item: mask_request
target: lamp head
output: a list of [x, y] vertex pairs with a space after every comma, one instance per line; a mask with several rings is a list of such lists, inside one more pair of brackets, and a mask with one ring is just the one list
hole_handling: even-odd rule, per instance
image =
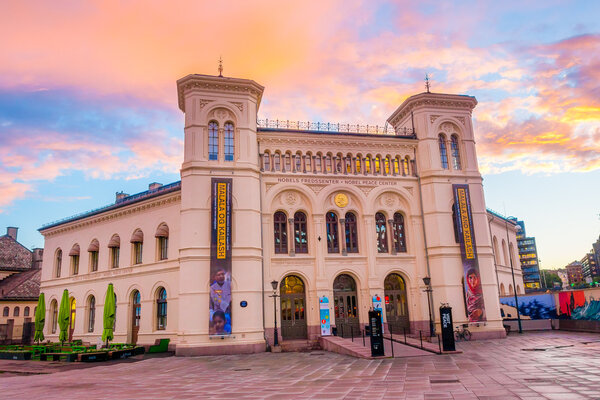
[[426, 286], [429, 286], [431, 282], [431, 278], [429, 277], [425, 277], [424, 276], [423, 281]]
[[279, 281], [273, 280], [271, 283], [272, 287], [274, 291], [277, 290], [278, 282]]

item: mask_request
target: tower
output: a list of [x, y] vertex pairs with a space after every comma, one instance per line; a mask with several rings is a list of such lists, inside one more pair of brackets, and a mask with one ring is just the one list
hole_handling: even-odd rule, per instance
[[[264, 351], [264, 332], [262, 318], [262, 251], [260, 237], [241, 230], [238, 226], [260, 226], [260, 182], [256, 132], [256, 116], [264, 88], [254, 81], [220, 76], [189, 75], [177, 81], [179, 106], [185, 114], [184, 160], [181, 169], [181, 224], [179, 308], [179, 334], [178, 355], [191, 355]], [[228, 265], [223, 274], [229, 282], [215, 290], [216, 265]], [[213, 326], [212, 317], [221, 307], [227, 315], [226, 328]], [[232, 292], [227, 296], [227, 284]], [[220, 242], [215, 248], [215, 240]]]
[[[497, 285], [495, 276], [492, 250], [481, 175], [478, 168], [471, 114], [477, 103], [476, 98], [469, 96], [432, 93], [426, 92], [408, 98], [387, 120], [398, 131], [414, 127], [418, 142], [415, 158], [420, 190], [426, 261], [421, 269], [422, 276], [430, 276], [433, 292], [432, 307], [435, 315], [441, 299], [446, 299], [453, 308], [454, 323], [475, 322], [479, 338], [504, 336], [498, 305]], [[485, 306], [478, 319], [471, 313], [475, 299], [469, 297], [466, 278], [472, 267], [461, 252], [460, 210], [455, 205], [455, 185], [465, 185], [470, 209], [472, 235], [475, 239], [475, 255], [479, 270], [481, 287], [480, 298]]]

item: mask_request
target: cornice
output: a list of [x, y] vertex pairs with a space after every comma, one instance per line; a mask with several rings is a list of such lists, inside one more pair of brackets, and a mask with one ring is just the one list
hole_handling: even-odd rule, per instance
[[252, 80], [224, 77], [195, 74], [191, 74], [178, 80], [177, 84], [179, 108], [185, 113], [185, 95], [189, 90], [198, 89], [215, 92], [234, 92], [250, 94], [256, 98], [257, 106], [257, 110], [260, 105], [264, 87]]
[[461, 109], [470, 112], [474, 109], [477, 104], [477, 100], [473, 96], [449, 94], [427, 93], [422, 93], [410, 97], [403, 102], [392, 114], [387, 120], [392, 126], [396, 127], [398, 123], [402, 121], [405, 117], [417, 108], [426, 107], [430, 107], [438, 109], [450, 109], [454, 110]]
[[88, 226], [104, 222], [109, 221], [129, 215], [146, 211], [150, 209], [174, 203], [181, 200], [181, 192], [177, 192], [168, 196], [150, 199], [150, 201], [138, 203], [133, 205], [113, 210], [80, 220], [75, 221], [71, 223], [65, 223], [54, 228], [50, 228], [42, 232], [45, 237], [51, 237], [66, 232], [84, 228]]

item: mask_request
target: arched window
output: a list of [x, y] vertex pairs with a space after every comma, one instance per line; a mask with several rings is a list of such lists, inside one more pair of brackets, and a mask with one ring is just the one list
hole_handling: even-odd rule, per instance
[[502, 248], [503, 254], [504, 266], [509, 266], [508, 253], [505, 240], [503, 238], [502, 240]]
[[396, 252], [407, 252], [406, 240], [405, 235], [404, 218], [401, 213], [395, 213], [393, 220], [393, 244]]
[[234, 161], [234, 126], [231, 122], [227, 122], [224, 127], [225, 128], [224, 135], [224, 149], [225, 161]]
[[306, 215], [302, 212], [296, 212], [294, 215], [294, 221], [295, 243], [295, 253], [308, 253], [307, 232], [307, 220]]
[[350, 154], [348, 154], [345, 159], [346, 171], [347, 174], [352, 174], [352, 155]]
[[29, 317], [30, 315], [30, 307], [25, 307], [24, 310], [24, 317]]
[[94, 272], [98, 270], [99, 244], [98, 240], [94, 239], [93, 239], [88, 248], [90, 272]]
[[456, 170], [460, 170], [461, 169], [461, 165], [459, 149], [458, 139], [457, 135], [452, 135], [451, 138], [451, 152], [453, 164], [453, 168]]
[[72, 248], [69, 253], [71, 268], [71, 274], [73, 275], [77, 275], [78, 273], [79, 268], [80, 250], [80, 246], [76, 243]]
[[51, 318], [51, 323], [50, 325], [52, 334], [56, 333], [57, 328], [58, 314], [58, 307], [57, 302], [56, 300], [52, 300], [50, 308]]
[[76, 315], [76, 299], [71, 297], [70, 302], [70, 311], [69, 328], [71, 332], [73, 331], [75, 327]]
[[295, 172], [302, 172], [302, 155], [299, 153], [295, 155]]
[[357, 224], [357, 220], [355, 214], [351, 212], [347, 212], [345, 216], [345, 223], [346, 245], [346, 251], [349, 253], [358, 253], [358, 243]]
[[403, 160], [403, 175], [407, 176], [410, 175], [409, 164], [410, 166], [410, 160], [408, 156], [406, 156]]
[[359, 153], [356, 157], [356, 171], [357, 173], [361, 173], [362, 172], [361, 167], [361, 161], [362, 155], [360, 154]]
[[119, 235], [115, 234], [111, 238], [108, 245], [110, 253], [110, 267], [113, 268], [118, 268], [119, 266], [120, 248], [120, 239]]
[[493, 238], [493, 247], [495, 263], [498, 264], [500, 264], [500, 257], [499, 253], [497, 237], [495, 235]]
[[389, 175], [391, 171], [390, 170], [390, 160], [389, 156], [384, 158], [384, 173], [387, 175]]
[[209, 160], [217, 160], [218, 158], [219, 145], [218, 142], [218, 123], [214, 121], [210, 121], [208, 126], [209, 132], [209, 142], [208, 146], [209, 150]]
[[367, 155], [365, 159], [365, 170], [367, 174], [371, 174], [371, 156], [369, 155]]
[[320, 153], [316, 155], [315, 162], [315, 172], [317, 173], [321, 173], [322, 171], [322, 156]]
[[332, 158], [331, 154], [327, 154], [325, 160], [325, 166], [327, 174], [332, 172]]
[[56, 250], [55, 257], [55, 276], [56, 278], [60, 278], [61, 274], [62, 256], [62, 251], [60, 248]]
[[281, 154], [278, 152], [276, 152], [273, 157], [274, 169], [276, 171], [280, 171], [281, 169]]
[[132, 296], [133, 319], [133, 327], [139, 328], [140, 324], [141, 314], [141, 296], [139, 291], [135, 290]]
[[266, 153], [263, 154], [263, 167], [264, 171], [270, 171], [271, 166], [270, 165], [270, 154], [266, 152]]
[[393, 167], [394, 173], [394, 174], [399, 175], [400, 173], [400, 166], [399, 168], [400, 163], [398, 157], [397, 157], [393, 159], [394, 169]]
[[441, 134], [440, 134], [438, 138], [440, 155], [441, 165], [443, 169], [448, 169], [448, 162], [446, 144], [446, 139], [445, 135]]
[[165, 289], [161, 287], [157, 293], [157, 301], [156, 299], [157, 307], [157, 330], [165, 330], [167, 323], [167, 294]]
[[16, 306], [13, 311], [13, 316], [15, 317], [19, 317], [20, 315], [20, 307]]
[[284, 254], [288, 252], [287, 245], [287, 218], [285, 213], [279, 211], [274, 214], [274, 238], [275, 254]]
[[378, 212], [375, 216], [376, 239], [377, 243], [377, 248], [379, 253], [388, 253], [387, 235], [387, 231], [386, 220], [384, 213]]
[[312, 169], [312, 157], [313, 157], [311, 153], [309, 153], [305, 155], [305, 168], [306, 172], [310, 173], [313, 172]]
[[285, 171], [287, 172], [291, 172], [291, 155], [290, 153], [286, 153], [285, 156]]
[[375, 174], [380, 174], [381, 172], [381, 159], [379, 155], [378, 154], [375, 158]]
[[4, 307], [3, 310], [3, 317], [9, 317], [9, 311], [10, 313], [9, 307]]
[[144, 237], [143, 233], [140, 229], [136, 229], [133, 234], [130, 241], [132, 245], [132, 264], [142, 264], [143, 247], [143, 243]]
[[328, 249], [328, 253], [339, 253], [338, 225], [338, 216], [333, 212], [331, 211], [326, 214], [327, 245]]
[[500, 295], [504, 295], [506, 294], [505, 292], [505, 288], [504, 283], [501, 283], [500, 288]]
[[509, 284], [509, 288], [508, 290], [510, 295], [513, 295], [514, 294], [514, 290], [512, 284]]
[[343, 172], [343, 168], [342, 164], [343, 160], [343, 157], [341, 153], [338, 153], [336, 157], [335, 158], [336, 162], [335, 163], [336, 167], [336, 171], [337, 173], [341, 173]]
[[160, 260], [166, 260], [168, 257], [168, 252], [169, 230], [167, 224], [163, 223], [157, 229], [155, 236], [157, 240], [157, 252], [158, 250], [157, 259]]
[[95, 319], [95, 309], [96, 305], [95, 302], [95, 298], [93, 295], [89, 297], [88, 304], [88, 332], [92, 332], [94, 331]]

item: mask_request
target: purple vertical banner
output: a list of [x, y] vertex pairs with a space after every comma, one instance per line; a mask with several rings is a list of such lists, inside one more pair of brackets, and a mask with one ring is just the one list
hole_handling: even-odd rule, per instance
[[456, 219], [455, 223], [457, 227], [462, 256], [465, 297], [468, 319], [471, 322], [477, 322], [486, 321], [485, 308], [479, 266], [478, 262], [471, 209], [469, 189], [468, 185], [462, 184], [453, 184], [453, 189], [456, 213], [455, 214]]
[[231, 269], [232, 264], [231, 233], [232, 225], [231, 202], [232, 179], [220, 178], [211, 178], [212, 191], [211, 230], [210, 297], [209, 326], [209, 335], [215, 335], [222, 336], [231, 334]]

